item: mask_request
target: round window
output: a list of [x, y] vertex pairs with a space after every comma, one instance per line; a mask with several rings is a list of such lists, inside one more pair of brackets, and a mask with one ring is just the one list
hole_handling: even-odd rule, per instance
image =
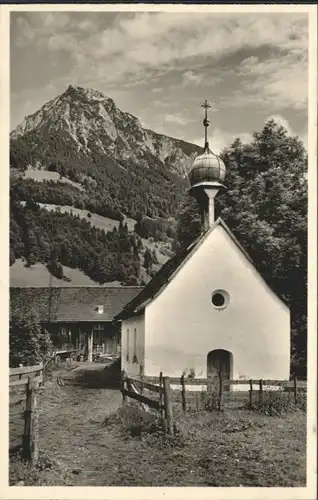
[[228, 306], [229, 300], [229, 295], [226, 291], [222, 290], [217, 290], [213, 292], [212, 297], [212, 303], [214, 307], [219, 309], [223, 309]]

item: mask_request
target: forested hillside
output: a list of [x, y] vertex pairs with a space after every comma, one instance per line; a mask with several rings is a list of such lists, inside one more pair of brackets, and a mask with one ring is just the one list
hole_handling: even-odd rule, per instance
[[112, 233], [97, 229], [83, 219], [67, 214], [47, 212], [32, 201], [28, 201], [24, 207], [12, 199], [11, 203], [10, 252], [10, 261], [12, 265], [17, 258], [25, 257], [27, 267], [39, 262], [47, 264], [52, 273], [61, 279], [63, 278], [63, 270], [62, 265], [80, 269], [92, 279], [99, 283], [117, 281], [127, 285], [133, 285], [139, 283], [140, 277], [140, 265], [142, 245], [141, 239], [132, 233], [128, 233], [127, 226], [121, 222], [118, 231], [115, 227]]

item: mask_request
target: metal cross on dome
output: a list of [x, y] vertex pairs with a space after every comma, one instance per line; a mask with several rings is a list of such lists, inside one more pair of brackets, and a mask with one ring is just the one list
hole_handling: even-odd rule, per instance
[[208, 112], [208, 108], [211, 108], [211, 106], [206, 99], [201, 106], [201, 107], [205, 109], [205, 117], [203, 121], [203, 124], [205, 128], [205, 149], [208, 148], [207, 130], [210, 123], [207, 113]]

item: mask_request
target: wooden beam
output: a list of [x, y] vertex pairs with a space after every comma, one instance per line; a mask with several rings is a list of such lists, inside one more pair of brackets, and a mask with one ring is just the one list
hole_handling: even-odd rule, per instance
[[[10, 389], [12, 387], [14, 387], [23, 386], [28, 384], [28, 378], [24, 379], [23, 379], [15, 381], [11, 381], [9, 384]], [[34, 381], [35, 379], [38, 383], [42, 383], [43, 381], [43, 376], [41, 375], [38, 376], [33, 378]]]
[[10, 368], [9, 372], [9, 376], [20, 375], [27, 374], [35, 372], [40, 371], [43, 369], [43, 363], [38, 364], [40, 365], [28, 366], [21, 367], [15, 368]]
[[[282, 386], [280, 387], [288, 386], [293, 387], [293, 381], [281, 380], [263, 380], [263, 388], [265, 385], [274, 386]], [[191, 385], [195, 386], [196, 385], [206, 385], [211, 382], [211, 379], [203, 378], [198, 378], [192, 379], [184, 378], [184, 383], [186, 386]], [[239, 380], [230, 380], [228, 381], [224, 380], [227, 384], [234, 385], [250, 385], [250, 379], [243, 380], [241, 379]], [[144, 376], [144, 381], [155, 384], [159, 384], [159, 377], [153, 376]], [[181, 385], [180, 377], [169, 377], [170, 385]], [[259, 385], [259, 379], [253, 379], [251, 383]]]
[[158, 386], [142, 380], [129, 377], [128, 380], [129, 381], [133, 384], [137, 385], [140, 389], [141, 388], [147, 389], [153, 392], [160, 393], [164, 394], [164, 390], [163, 387]]
[[93, 360], [93, 329], [89, 332], [88, 337], [88, 362], [92, 362]]
[[124, 389], [122, 389], [122, 391], [123, 397], [127, 396], [128, 397], [134, 399], [147, 405], [155, 409], [159, 410], [160, 408], [160, 403], [151, 399], [146, 397], [146, 396]]

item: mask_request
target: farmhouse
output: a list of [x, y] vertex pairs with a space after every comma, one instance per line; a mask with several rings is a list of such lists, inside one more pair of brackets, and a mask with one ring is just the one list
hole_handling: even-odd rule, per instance
[[16, 310], [23, 316], [23, 311], [32, 312], [51, 334], [56, 348], [60, 351], [72, 349], [83, 354], [86, 360], [92, 361], [94, 356], [99, 354], [116, 354], [120, 352], [120, 331], [119, 324], [114, 321], [114, 317], [128, 302], [132, 300], [141, 289], [140, 287], [49, 287], [20, 288], [10, 287], [10, 310], [12, 315]]
[[205, 145], [203, 153], [195, 159], [189, 175], [190, 193], [198, 200], [202, 216], [202, 233], [193, 243], [179, 252], [166, 263], [140, 293], [127, 304], [116, 319], [122, 321], [121, 333], [122, 343], [121, 357], [123, 369], [130, 375], [158, 376], [161, 371], [165, 376], [179, 377], [183, 374], [198, 378], [212, 377], [221, 373], [223, 380], [265, 379], [288, 380], [290, 369], [290, 311], [286, 304], [275, 294], [255, 268], [253, 262], [221, 218], [214, 219], [214, 199], [218, 191], [224, 188], [225, 166], [221, 159], [210, 150], [207, 138], [207, 103], [205, 103]]

